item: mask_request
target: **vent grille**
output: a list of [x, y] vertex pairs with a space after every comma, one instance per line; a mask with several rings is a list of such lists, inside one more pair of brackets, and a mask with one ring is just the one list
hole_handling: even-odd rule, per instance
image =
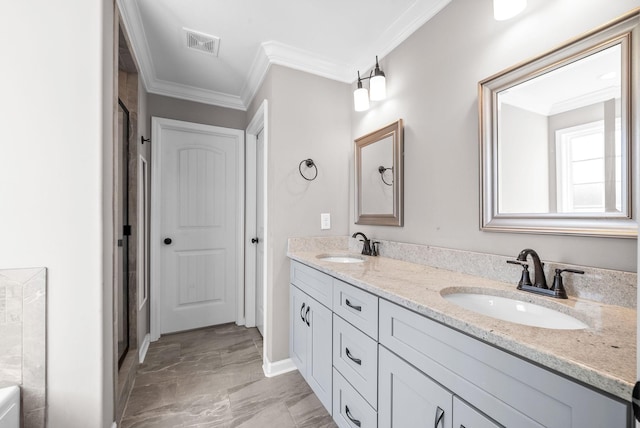
[[185, 28], [184, 29], [186, 46], [191, 49], [218, 57], [220, 38], [215, 36], [209, 35]]

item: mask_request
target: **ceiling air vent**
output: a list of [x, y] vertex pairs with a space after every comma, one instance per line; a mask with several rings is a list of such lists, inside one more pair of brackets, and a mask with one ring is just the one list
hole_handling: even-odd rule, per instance
[[209, 35], [185, 28], [183, 28], [186, 37], [185, 38], [186, 46], [191, 49], [209, 54], [217, 57], [219, 48], [220, 38], [215, 36]]

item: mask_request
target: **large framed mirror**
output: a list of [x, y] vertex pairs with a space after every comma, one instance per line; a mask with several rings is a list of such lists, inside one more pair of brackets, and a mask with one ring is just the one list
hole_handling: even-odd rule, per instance
[[634, 190], [638, 183], [638, 128], [638, 75], [639, 9], [539, 57], [515, 66], [479, 82], [479, 101], [481, 157], [481, 229], [487, 231], [569, 234], [633, 238], [637, 236]]
[[403, 121], [400, 119], [395, 122], [355, 140], [355, 200], [356, 224], [375, 225], [403, 226]]

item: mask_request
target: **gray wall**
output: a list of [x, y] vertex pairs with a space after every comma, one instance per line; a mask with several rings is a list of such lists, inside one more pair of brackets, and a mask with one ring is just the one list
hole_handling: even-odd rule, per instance
[[148, 121], [147, 125], [151, 130], [151, 117], [159, 117], [209, 125], [238, 129], [244, 129], [247, 123], [246, 118], [246, 113], [242, 111], [190, 101], [149, 93], [147, 97], [148, 113]]
[[[352, 137], [356, 138], [402, 117], [405, 122], [405, 224], [404, 228], [363, 226], [353, 224], [353, 191], [349, 198], [351, 207], [350, 232], [360, 230], [376, 238], [514, 256], [525, 247], [536, 248], [543, 259], [598, 267], [636, 271], [636, 239], [620, 239], [481, 232], [479, 228], [479, 161], [477, 87], [479, 81], [522, 61], [545, 52], [640, 5], [639, 0], [593, 0], [586, 2], [571, 0], [531, 0], [524, 14], [510, 20], [499, 22], [492, 18], [492, 0], [453, 0], [447, 7], [388, 55], [381, 59], [380, 64], [387, 76], [388, 99], [373, 105], [367, 112], [352, 113]], [[353, 168], [350, 163], [352, 181]]]
[[[47, 268], [46, 332], [47, 336], [47, 426], [68, 428], [109, 427], [113, 421], [113, 350], [111, 269], [112, 203], [111, 199], [113, 122], [114, 106], [114, 5], [110, 1], [36, 0], [28, 2], [7, 2], [2, 7], [2, 29], [8, 33], [23, 32], [19, 45], [6, 38], [0, 39], [0, 50], [19, 67], [3, 67], [1, 73], [3, 85], [0, 112], [3, 122], [0, 132], [0, 199], [3, 207], [0, 224], [0, 269], [42, 266]], [[40, 46], [39, 55], [25, 50], [23, 44]], [[32, 31], [22, 32], [25, 21], [30, 23]]]
[[[273, 362], [288, 358], [289, 304], [289, 262], [286, 256], [288, 237], [344, 235], [348, 232], [348, 199], [349, 195], [348, 176], [350, 162], [349, 153], [351, 149], [350, 126], [351, 92], [349, 85], [279, 66], [272, 66], [248, 110], [247, 119], [251, 120], [264, 99], [268, 99], [268, 161], [267, 182], [268, 206], [267, 210], [268, 234], [267, 260], [268, 266], [267, 289], [267, 328], [271, 333], [271, 343], [265, 343], [267, 358]], [[298, 166], [301, 160], [312, 158], [317, 165], [318, 175], [314, 181], [306, 181], [299, 175]], [[320, 231], [320, 213], [331, 213], [331, 230]]]
[[500, 138], [498, 167], [499, 187], [499, 212], [504, 213], [549, 213], [549, 160], [548, 125], [547, 116], [503, 103], [500, 108], [499, 134]]

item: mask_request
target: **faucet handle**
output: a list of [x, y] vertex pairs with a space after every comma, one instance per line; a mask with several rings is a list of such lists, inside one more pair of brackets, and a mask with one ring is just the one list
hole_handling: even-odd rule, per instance
[[585, 272], [581, 270], [569, 269], [555, 269], [555, 274], [553, 284], [551, 289], [555, 295], [560, 298], [564, 298], [564, 299], [568, 298], [566, 291], [563, 284], [563, 280], [561, 274], [565, 272], [580, 274], [584, 274]]
[[520, 289], [524, 286], [532, 286], [532, 284], [529, 273], [528, 268], [528, 264], [524, 262], [516, 260], [507, 260], [507, 263], [512, 264], [521, 265], [523, 269], [522, 272], [521, 278], [518, 284], [517, 288]]
[[372, 241], [371, 248], [372, 252], [371, 253], [372, 256], [378, 256], [379, 254], [379, 249], [378, 247], [380, 243], [381, 242], [375, 241], [373, 243]]

